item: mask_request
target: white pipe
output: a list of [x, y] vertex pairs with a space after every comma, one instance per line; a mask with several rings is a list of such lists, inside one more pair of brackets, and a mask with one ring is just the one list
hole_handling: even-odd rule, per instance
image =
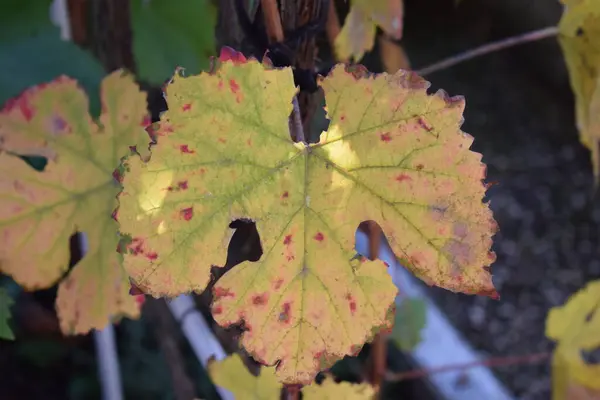
[[[113, 325], [110, 323], [102, 330], [94, 330], [93, 335], [98, 363], [98, 377], [100, 382], [102, 395], [103, 400], [123, 400], [121, 379]], [[79, 233], [79, 238], [82, 257], [87, 253], [89, 247], [87, 237], [84, 233]]]
[[[209, 359], [213, 356], [216, 361], [224, 360], [227, 356], [226, 353], [201, 314], [196, 308], [193, 299], [188, 295], [181, 295], [167, 303], [174, 317], [179, 323], [193, 350], [196, 356], [206, 370]], [[231, 392], [223, 388], [216, 386], [217, 391], [223, 400], [234, 400], [235, 398]]]

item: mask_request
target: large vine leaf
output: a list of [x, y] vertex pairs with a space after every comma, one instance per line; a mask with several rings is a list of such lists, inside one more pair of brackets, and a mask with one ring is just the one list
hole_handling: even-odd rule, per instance
[[[70, 256], [69, 237], [77, 231], [86, 233], [88, 242], [87, 253], [59, 286], [57, 304], [62, 330], [66, 333], [84, 333], [93, 328], [103, 328], [109, 321], [110, 316], [122, 314], [136, 316], [139, 311], [134, 299], [128, 295], [129, 281], [122, 267], [122, 256], [116, 252], [118, 241], [118, 225], [111, 215], [117, 204], [116, 197], [120, 189], [112, 174], [122, 158], [130, 152], [129, 146], [136, 146], [141, 151], [147, 150], [150, 138], [140, 125], [146, 118], [146, 99], [131, 77], [117, 71], [105, 78], [101, 85], [103, 111], [97, 124], [89, 117], [87, 96], [71, 78], [61, 77], [49, 83], [33, 87], [8, 103], [0, 115], [0, 252], [0, 270], [10, 275], [26, 289], [46, 288], [54, 284], [67, 271]], [[15, 155], [33, 155], [47, 157], [48, 163], [43, 172], [36, 171]]]
[[553, 359], [553, 399], [558, 400], [575, 398], [568, 393], [589, 393], [591, 398], [591, 394], [600, 395], [600, 382], [598, 378], [600, 374], [600, 365], [588, 363], [582, 358], [582, 352], [591, 352], [600, 348], [600, 280], [592, 282], [571, 297], [565, 305], [551, 309], [546, 320], [546, 336], [558, 342]]
[[600, 178], [600, 47], [596, 45], [600, 40], [600, 2], [593, 0], [561, 0], [565, 5], [565, 9], [559, 24], [559, 39], [569, 72], [571, 85], [576, 98], [576, 116], [581, 142], [590, 149], [596, 179]]
[[[260, 368], [258, 376], [252, 375], [244, 364], [239, 354], [233, 354], [224, 360], [210, 362], [208, 368], [211, 379], [215, 384], [232, 392], [236, 399], [279, 400], [283, 386], [277, 379], [274, 367]], [[313, 383], [301, 389], [303, 398], [307, 400], [335, 400], [339, 399], [352, 400], [371, 400], [375, 394], [374, 388], [368, 384], [354, 384], [347, 382], [336, 383], [331, 377], [327, 377], [321, 384]]]
[[217, 17], [216, 9], [210, 0], [131, 0], [131, 19], [133, 34], [133, 49], [139, 77], [153, 84], [161, 85], [170, 77], [177, 66], [184, 67], [188, 73], [196, 74], [208, 68], [210, 56], [215, 54], [215, 28]]
[[10, 327], [8, 322], [11, 318], [10, 307], [14, 304], [14, 300], [10, 296], [8, 292], [4, 288], [0, 288], [0, 339], [10, 340], [14, 340], [14, 335]]
[[284, 383], [312, 381], [315, 374], [346, 354], [352, 354], [381, 327], [391, 327], [391, 308], [397, 291], [380, 262], [354, 260], [354, 237], [360, 221], [376, 220], [389, 237], [391, 245], [407, 267], [428, 283], [456, 291], [497, 296], [486, 267], [495, 258], [489, 251], [496, 226], [487, 203], [483, 203], [485, 167], [479, 154], [468, 151], [473, 139], [460, 131], [464, 100], [426, 93], [427, 82], [408, 72], [366, 78], [347, 72], [339, 65], [320, 83], [325, 93], [331, 125], [318, 144], [307, 146], [291, 142], [288, 123], [295, 91], [291, 69], [268, 70], [254, 59], [246, 63], [225, 62], [214, 73], [188, 77], [175, 76], [166, 91], [169, 108], [157, 129], [159, 139], [148, 164], [134, 157], [128, 161], [120, 202], [121, 232], [132, 238], [124, 264], [138, 287], [155, 296], [174, 296], [187, 291], [202, 291], [208, 282], [211, 265], [223, 265], [231, 232], [227, 227], [232, 220], [243, 218], [255, 220], [265, 253], [257, 264], [244, 262], [226, 273], [214, 288], [213, 316], [222, 326], [244, 321], [246, 329], [241, 342], [254, 358], [269, 366], [278, 362], [277, 377]]
[[359, 61], [363, 56], [366, 51], [370, 51], [374, 45], [376, 31], [377, 25], [391, 37], [397, 40], [401, 39], [403, 30], [403, 0], [353, 0], [352, 5], [341, 30], [334, 43], [336, 56], [340, 60], [352, 59]]

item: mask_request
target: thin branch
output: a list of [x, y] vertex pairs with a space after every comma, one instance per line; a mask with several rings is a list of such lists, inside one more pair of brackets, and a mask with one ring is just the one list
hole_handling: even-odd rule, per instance
[[415, 71], [418, 75], [423, 76], [446, 69], [479, 56], [494, 52], [517, 45], [552, 37], [558, 35], [558, 27], [552, 26], [501, 40], [487, 44], [482, 46], [465, 52], [448, 58], [435, 63]]
[[390, 373], [386, 374], [386, 381], [397, 381], [420, 378], [434, 374], [451, 371], [467, 369], [480, 366], [494, 367], [521, 364], [531, 364], [544, 361], [550, 357], [552, 353], [544, 352], [542, 353], [537, 353], [521, 356], [511, 356], [490, 358], [467, 363], [446, 365], [439, 367], [427, 369], [418, 369], [406, 372], [394, 373]]

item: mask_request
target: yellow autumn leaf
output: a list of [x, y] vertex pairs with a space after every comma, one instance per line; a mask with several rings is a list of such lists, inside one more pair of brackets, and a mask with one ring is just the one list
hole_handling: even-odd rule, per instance
[[600, 40], [600, 1], [594, 0], [563, 0], [565, 9], [559, 24], [559, 41], [562, 48], [569, 72], [571, 86], [575, 95], [576, 105], [576, 119], [581, 141], [591, 152], [594, 174], [597, 180], [600, 176], [600, 47], [596, 45]]
[[186, 292], [204, 290], [209, 280], [211, 265], [224, 265], [231, 232], [228, 226], [235, 219], [254, 219], [265, 252], [257, 263], [245, 262], [228, 271], [214, 287], [213, 317], [222, 326], [245, 322], [241, 343], [254, 358], [266, 365], [276, 365], [280, 382], [305, 384], [345, 355], [352, 354], [381, 329], [392, 327], [394, 299], [397, 292], [382, 262], [355, 260], [355, 231], [361, 221], [374, 220], [381, 225], [395, 251], [410, 270], [427, 283], [463, 293], [497, 296], [487, 267], [495, 258], [489, 251], [496, 226], [487, 203], [483, 203], [485, 167], [481, 162], [481, 155], [468, 150], [474, 138], [460, 131], [464, 101], [444, 94], [427, 95], [427, 82], [411, 73], [381, 74], [370, 78], [346, 71], [341, 64], [319, 83], [325, 92], [330, 128], [321, 134], [319, 143], [308, 146], [291, 142], [288, 120], [296, 90], [290, 68], [268, 70], [254, 59], [244, 64], [225, 62], [215, 73], [188, 77], [175, 76], [165, 90], [169, 108], [157, 129], [158, 141], [147, 164], [136, 158], [129, 159], [120, 198], [119, 221], [122, 233], [132, 238], [124, 265], [137, 286], [155, 296], [174, 296]]
[[334, 43], [335, 53], [338, 60], [353, 59], [357, 62], [361, 60], [365, 52], [371, 50], [374, 44], [377, 25], [391, 37], [398, 40], [401, 39], [403, 30], [403, 0], [353, 0], [350, 9], [343, 26]]
[[[239, 354], [235, 353], [220, 361], [211, 361], [208, 366], [209, 375], [214, 384], [232, 392], [236, 399], [275, 400], [279, 400], [283, 386], [277, 379], [275, 372], [275, 367], [262, 367], [257, 377], [250, 373], [244, 364]], [[347, 382], [336, 383], [331, 377], [327, 377], [321, 384], [312, 383], [300, 389], [304, 400], [369, 400], [374, 398], [375, 392], [374, 388], [368, 384], [354, 384]]]
[[208, 365], [208, 372], [214, 384], [232, 392], [236, 399], [271, 400], [280, 400], [282, 385], [278, 381], [276, 377], [274, 368], [261, 368], [258, 376], [252, 375], [244, 364], [239, 354], [235, 353], [220, 361], [211, 361]]
[[[136, 146], [141, 150], [148, 147], [149, 137], [140, 125], [146, 116], [146, 99], [131, 77], [118, 71], [103, 79], [102, 88], [103, 111], [97, 125], [88, 114], [88, 99], [75, 81], [65, 77], [58, 78], [52, 82], [29, 89], [17, 98], [8, 102], [0, 114], [0, 240], [0, 271], [10, 275], [27, 290], [51, 287], [68, 270], [70, 256], [69, 239], [76, 231], [86, 233], [89, 246], [87, 253], [60, 285], [56, 302], [61, 328], [65, 333], [85, 333], [94, 328], [102, 328], [110, 322], [111, 316], [125, 315], [136, 317], [140, 309], [128, 294], [129, 285], [127, 275], [122, 267], [122, 257], [116, 252], [118, 225], [111, 215], [117, 204], [116, 197], [120, 190], [112, 172], [120, 165], [120, 158], [130, 153], [129, 146]], [[49, 160], [43, 172], [36, 171], [16, 155], [42, 156]]]
[[348, 400], [368, 400], [375, 399], [376, 392], [374, 388], [370, 385], [368, 383], [356, 384], [348, 382], [335, 382], [331, 377], [327, 377], [320, 385], [314, 383], [308, 386], [302, 388], [303, 399], [308, 400], [337, 400], [341, 399]]
[[[600, 280], [591, 282], [584, 288], [572, 296], [565, 305], [551, 309], [546, 319], [546, 336], [558, 343], [553, 358], [553, 396], [554, 400], [571, 399], [567, 394], [572, 390], [583, 394], [587, 392], [600, 392], [600, 366], [586, 363], [581, 354], [582, 351], [593, 351], [600, 347]], [[577, 388], [578, 386], [585, 388], [585, 392]]]

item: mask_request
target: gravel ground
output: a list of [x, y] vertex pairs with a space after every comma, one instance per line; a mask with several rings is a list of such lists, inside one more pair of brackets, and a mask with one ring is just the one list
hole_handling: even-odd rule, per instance
[[[513, 50], [504, 50], [427, 77], [435, 88], [443, 88], [451, 95], [465, 95], [467, 105], [463, 130], [476, 137], [473, 150], [483, 153], [483, 160], [488, 166], [488, 179], [500, 183], [487, 191], [500, 231], [496, 236], [494, 248], [498, 257], [492, 268], [494, 282], [500, 293], [501, 300], [455, 294], [436, 288], [430, 289], [431, 296], [475, 348], [487, 357], [510, 355], [521, 355], [552, 350], [553, 344], [544, 337], [545, 317], [549, 309], [560, 304], [589, 281], [600, 277], [600, 208], [598, 199], [592, 200], [593, 182], [589, 153], [578, 141], [574, 120], [572, 96], [535, 77]], [[481, 43], [495, 39], [494, 27], [445, 25], [444, 21], [430, 20], [427, 24], [414, 22], [408, 19], [405, 34], [406, 48], [414, 66], [418, 67]], [[550, 366], [547, 362], [494, 369], [497, 376], [521, 400], [549, 400], [551, 387]], [[472, 35], [473, 29], [485, 32], [487, 37]]]

